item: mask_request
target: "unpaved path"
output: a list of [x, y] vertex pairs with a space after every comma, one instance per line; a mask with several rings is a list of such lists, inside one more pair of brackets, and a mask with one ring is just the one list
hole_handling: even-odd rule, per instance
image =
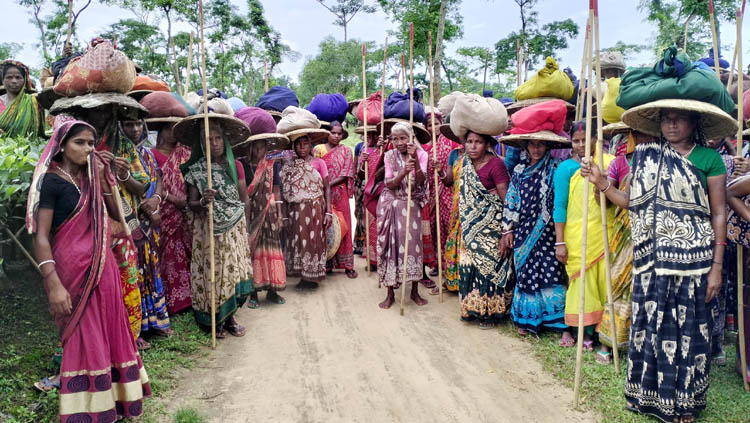
[[298, 293], [291, 287], [283, 293], [287, 301], [285, 305], [273, 305], [265, 302], [261, 293], [261, 308], [256, 310], [242, 309], [236, 316], [248, 330], [246, 337], [218, 340], [218, 347], [201, 366], [185, 373], [184, 382], [167, 406], [170, 415], [180, 407], [194, 407], [212, 422], [570, 422], [595, 422], [597, 415], [571, 410], [572, 392], [558, 383], [532, 358], [530, 348], [520, 340], [503, 335], [497, 330], [484, 331], [460, 320], [456, 295], [446, 294], [441, 305], [435, 296], [428, 296], [429, 304], [420, 308], [408, 300], [404, 318], [399, 315], [398, 302], [391, 310], [381, 310], [378, 305], [385, 295], [385, 289], [378, 289], [375, 273], [368, 279], [363, 269], [365, 260], [357, 259], [358, 279], [350, 280], [342, 273], [331, 274], [316, 292]]

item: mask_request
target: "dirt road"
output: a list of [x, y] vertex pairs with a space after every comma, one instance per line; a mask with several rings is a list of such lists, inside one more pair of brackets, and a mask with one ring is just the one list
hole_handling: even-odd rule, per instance
[[596, 422], [596, 414], [573, 411], [570, 406], [573, 392], [563, 387], [532, 358], [529, 349], [522, 341], [503, 335], [496, 330], [485, 331], [459, 320], [457, 296], [448, 294], [441, 305], [434, 296], [428, 296], [429, 304], [420, 308], [407, 300], [405, 317], [399, 316], [398, 303], [391, 310], [380, 310], [377, 305], [385, 295], [385, 289], [378, 289], [375, 273], [368, 279], [363, 269], [365, 260], [357, 259], [358, 279], [349, 280], [341, 272], [330, 276], [315, 293], [298, 293], [291, 287], [283, 293], [287, 301], [284, 305], [268, 304], [261, 293], [261, 308], [256, 310], [242, 309], [237, 318], [248, 330], [246, 337], [221, 340], [204, 364], [185, 375], [185, 384], [178, 389], [167, 408], [173, 412], [183, 406], [194, 407], [212, 422], [582, 422]]

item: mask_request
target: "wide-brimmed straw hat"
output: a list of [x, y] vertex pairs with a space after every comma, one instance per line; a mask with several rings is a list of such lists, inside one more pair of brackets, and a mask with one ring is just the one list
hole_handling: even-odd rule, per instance
[[556, 134], [554, 132], [545, 130], [533, 133], [525, 134], [513, 134], [504, 136], [500, 138], [500, 142], [506, 145], [518, 148], [525, 148], [528, 142], [533, 140], [546, 142], [548, 149], [562, 149], [571, 148], [571, 142], [566, 138]]
[[441, 134], [452, 141], [456, 142], [457, 143], [463, 143], [458, 136], [455, 135], [451, 129], [449, 123], [446, 123], [439, 126], [439, 130]]
[[361, 99], [356, 99], [358, 100], [353, 100], [348, 102], [348, 113], [349, 113], [356, 117], [356, 110], [358, 106], [363, 100]]
[[[526, 107], [545, 102], [553, 100], [560, 100], [553, 97], [538, 97], [540, 98], [535, 98], [518, 101], [506, 106], [506, 109], [509, 116], [513, 114]], [[576, 108], [574, 105], [565, 101], [568, 113], [568, 118], [574, 117]]]
[[715, 105], [702, 101], [678, 99], [665, 99], [651, 102], [629, 109], [622, 116], [622, 121], [631, 128], [650, 135], [661, 136], [660, 111], [671, 109], [699, 113], [701, 117], [700, 122], [707, 139], [718, 139], [736, 134], [738, 128], [736, 120], [731, 116]]
[[235, 114], [235, 117], [245, 122], [253, 135], [249, 137], [244, 141], [233, 146], [233, 150], [240, 149], [249, 145], [254, 142], [265, 141], [269, 150], [280, 150], [288, 148], [289, 140], [287, 136], [277, 133], [277, 128], [276, 123], [271, 114], [267, 111], [257, 107], [251, 106], [239, 109]]
[[[331, 122], [324, 121], [320, 120], [321, 128], [329, 131], [329, 133], [332, 129], [332, 127]], [[347, 129], [341, 123], [342, 132], [343, 132], [342, 136], [342, 140], [346, 139], [349, 137], [349, 133]]]
[[55, 101], [63, 97], [62, 95], [55, 93], [53, 87], [49, 87], [44, 89], [36, 95], [37, 101], [40, 106], [45, 109], [50, 109]]
[[[390, 135], [392, 127], [397, 123], [403, 123], [409, 126], [409, 121], [404, 119], [390, 118], [385, 119], [375, 127], [375, 129], [379, 135], [381, 131], [381, 125], [384, 125], [384, 133], [386, 137]], [[414, 122], [412, 126], [414, 133], [415, 138], [422, 144], [426, 144], [431, 141], [431, 137], [428, 131], [424, 127], [421, 123]], [[370, 127], [368, 124], [368, 128]]]
[[321, 128], [320, 122], [314, 114], [307, 110], [293, 106], [288, 106], [282, 113], [282, 117], [277, 126], [278, 132], [287, 136], [293, 145], [297, 140], [303, 137], [308, 137], [313, 145], [323, 142], [328, 139], [329, 131]]
[[[176, 140], [183, 144], [193, 147], [197, 145], [201, 142], [201, 135], [203, 131], [204, 114], [201, 113], [181, 119], [173, 128], [173, 135]], [[242, 120], [229, 115], [209, 112], [208, 115], [209, 121], [214, 121], [219, 123], [226, 138], [231, 146], [238, 144], [246, 140], [252, 134], [247, 126]]]
[[154, 92], [154, 90], [144, 89], [141, 89], [137, 90], [133, 90], [126, 93], [126, 95], [131, 97], [140, 102], [141, 99], [143, 98], [147, 95]]
[[620, 134], [628, 133], [631, 129], [628, 125], [621, 121], [615, 123], [609, 124], [602, 127], [603, 135], [606, 137], [611, 137]]
[[79, 112], [104, 106], [112, 105], [116, 106], [120, 117], [131, 120], [136, 120], [144, 118], [148, 116], [148, 110], [137, 102], [133, 98], [123, 94], [114, 92], [106, 93], [92, 93], [74, 97], [68, 97], [60, 98], [55, 101], [50, 109], [50, 113], [53, 115], [64, 113], [75, 115]]

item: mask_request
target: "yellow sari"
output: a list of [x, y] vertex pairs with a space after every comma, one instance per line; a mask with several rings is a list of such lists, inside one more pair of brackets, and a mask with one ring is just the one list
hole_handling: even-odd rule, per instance
[[[607, 300], [606, 279], [604, 261], [604, 249], [605, 245], [603, 236], [600, 206], [598, 202], [599, 191], [594, 185], [590, 183], [588, 201], [588, 227], [586, 253], [586, 277], [584, 315], [584, 326], [597, 325], [601, 322], [604, 306]], [[569, 279], [568, 292], [566, 296], [565, 317], [565, 323], [570, 326], [578, 327], [578, 317], [580, 306], [580, 270], [582, 251], [583, 205], [582, 201], [586, 179], [581, 176], [580, 169], [570, 178], [567, 214], [564, 237], [568, 250], [568, 258], [566, 268]], [[615, 208], [611, 205], [607, 210], [608, 234], [612, 234], [615, 212]], [[614, 157], [605, 153], [604, 159], [605, 170]], [[599, 163], [597, 156], [594, 162]]]

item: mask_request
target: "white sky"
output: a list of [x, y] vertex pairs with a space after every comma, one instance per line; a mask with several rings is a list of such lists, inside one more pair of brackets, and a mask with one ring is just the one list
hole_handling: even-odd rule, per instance
[[[307, 57], [317, 54], [319, 41], [330, 35], [343, 41], [343, 30], [333, 25], [333, 15], [314, 0], [263, 0], [266, 16], [273, 27], [281, 33], [285, 42], [303, 56], [295, 62], [283, 62], [278, 70], [296, 81]], [[491, 48], [498, 39], [519, 28], [518, 8], [512, 0], [464, 0], [460, 6], [464, 21], [464, 38], [446, 45], [450, 53], [462, 46], [480, 46]], [[637, 0], [601, 0], [600, 8], [601, 47], [606, 48], [621, 40], [629, 44], [649, 44], [656, 31], [644, 21], [644, 14], [637, 10]], [[558, 53], [562, 67], [570, 66], [576, 73], [580, 72], [585, 24], [588, 13], [588, 0], [541, 0], [538, 8], [540, 25], [569, 17], [579, 24], [580, 32], [578, 37], [570, 41], [570, 47]], [[15, 42], [24, 46], [23, 50], [16, 58], [33, 67], [39, 67], [42, 61], [35, 47], [39, 34], [30, 20], [31, 16], [28, 10], [17, 5], [16, 0], [0, 0], [0, 8], [3, 12], [3, 23], [0, 27], [0, 42]], [[107, 6], [95, 0], [82, 15], [78, 23], [80, 39], [85, 40], [91, 39], [119, 19], [133, 17], [130, 12]], [[370, 15], [357, 15], [349, 25], [349, 38], [383, 43], [387, 33], [394, 25], [383, 12]], [[722, 53], [727, 60], [731, 59], [736, 31], [736, 26], [730, 24], [721, 26], [723, 45]], [[629, 59], [628, 65], [645, 64], [653, 60], [650, 50]], [[246, 11], [246, 3], [242, 0], [232, 0], [239, 10]], [[750, 55], [743, 54], [743, 63], [747, 66]], [[744, 34], [750, 29], [750, 23], [743, 26]], [[84, 0], [75, 0], [76, 5], [82, 4]], [[750, 51], [749, 42], [744, 51]]]

